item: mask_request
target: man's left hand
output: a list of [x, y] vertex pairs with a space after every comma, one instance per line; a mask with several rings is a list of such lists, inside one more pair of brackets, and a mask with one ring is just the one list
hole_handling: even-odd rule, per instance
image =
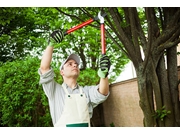
[[106, 78], [108, 75], [111, 64], [111, 63], [108, 56], [104, 55], [102, 55], [100, 59], [100, 67], [98, 71], [98, 76], [101, 78]]

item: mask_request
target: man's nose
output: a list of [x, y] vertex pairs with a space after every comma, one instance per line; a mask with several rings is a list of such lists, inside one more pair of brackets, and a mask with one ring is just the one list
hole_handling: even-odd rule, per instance
[[77, 64], [74, 64], [74, 67], [77, 67]]

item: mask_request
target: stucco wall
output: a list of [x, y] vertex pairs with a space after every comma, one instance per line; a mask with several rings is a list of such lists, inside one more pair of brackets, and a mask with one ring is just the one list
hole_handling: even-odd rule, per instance
[[135, 79], [131, 79], [126, 81], [124, 81], [110, 85], [110, 91], [111, 93], [107, 100], [103, 103], [103, 108], [104, 122], [106, 127], [109, 127], [111, 123], [114, 123], [115, 127], [143, 127], [143, 114], [139, 105], [139, 99], [137, 83], [136, 77]]

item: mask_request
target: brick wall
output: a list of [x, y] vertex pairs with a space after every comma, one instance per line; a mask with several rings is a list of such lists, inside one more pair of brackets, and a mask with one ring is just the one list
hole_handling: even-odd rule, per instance
[[109, 127], [111, 123], [115, 123], [113, 124], [117, 127], [142, 127], [143, 125], [143, 114], [139, 105], [139, 98], [137, 86], [137, 82], [136, 78], [125, 81], [124, 81], [110, 85], [110, 91], [111, 93], [107, 100], [103, 103], [104, 121], [106, 127]]

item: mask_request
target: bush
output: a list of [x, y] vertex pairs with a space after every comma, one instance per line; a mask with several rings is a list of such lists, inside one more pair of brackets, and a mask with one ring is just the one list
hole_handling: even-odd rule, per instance
[[38, 69], [40, 64], [40, 60], [37, 58], [27, 58], [27, 59], [19, 61], [18, 60], [11, 62], [7, 62], [3, 64], [1, 62], [0, 71], [0, 123], [1, 126], [18, 127], [39, 127], [52, 126], [51, 118], [50, 116], [48, 102], [47, 98], [44, 93], [40, 84], [39, 86], [39, 76], [37, 70]]

